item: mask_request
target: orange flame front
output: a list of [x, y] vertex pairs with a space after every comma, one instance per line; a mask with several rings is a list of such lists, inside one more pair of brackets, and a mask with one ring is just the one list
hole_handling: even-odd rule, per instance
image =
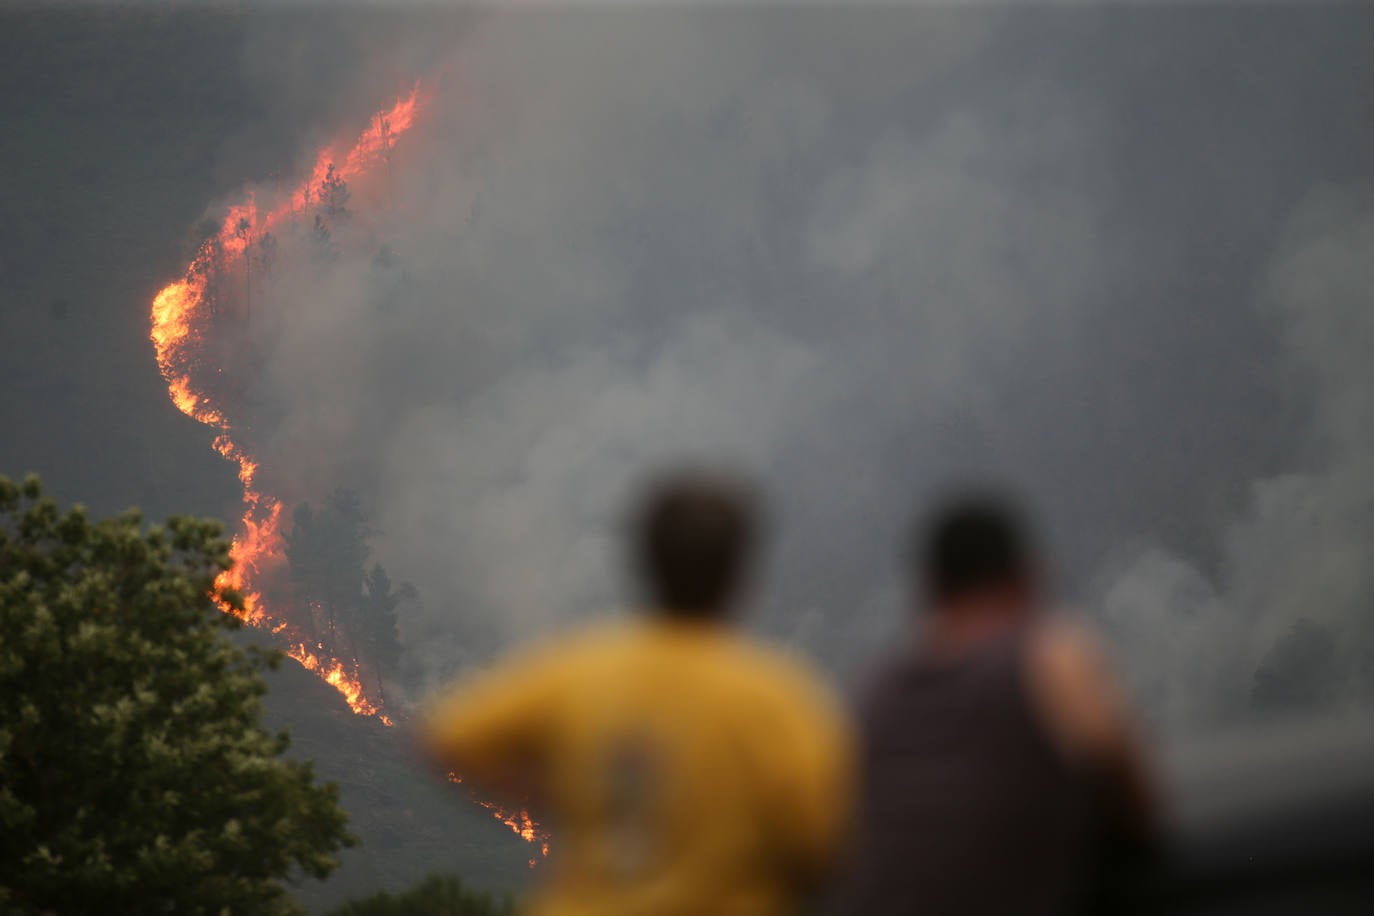
[[[243, 512], [229, 551], [233, 565], [216, 579], [216, 595], [229, 588], [240, 593], [244, 607], [238, 614], [247, 623], [288, 636], [288, 654], [339, 691], [356, 714], [377, 716], [386, 724], [392, 724], [358, 678], [356, 660], [345, 661], [310, 647], [308, 638], [290, 621], [270, 613], [256, 580], [265, 566], [283, 558], [283, 542], [280, 529], [281, 501], [258, 490], [255, 481], [258, 464], [235, 437], [235, 428], [224, 411], [213, 403], [210, 392], [196, 385], [194, 375], [207, 331], [212, 327], [207, 312], [207, 269], [215, 258], [248, 257], [251, 239], [260, 238], [292, 213], [294, 198], [308, 196], [337, 158], [333, 145], [320, 150], [315, 170], [306, 182], [270, 213], [260, 213], [255, 196], [230, 207], [218, 233], [203, 242], [183, 278], [164, 287], [152, 301], [150, 334], [157, 361], [174, 405], [186, 415], [219, 431], [212, 444], [217, 452], [236, 465], [243, 490]], [[377, 116], [341, 157], [343, 165], [335, 170], [341, 181], [358, 177], [388, 158], [396, 138], [413, 126], [420, 101], [419, 86]], [[229, 605], [217, 597], [221, 609], [231, 611]]]
[[[311, 175], [270, 212], [260, 212], [255, 195], [229, 208], [218, 232], [202, 243], [182, 279], [164, 287], [152, 302], [150, 338], [171, 399], [180, 412], [218, 431], [211, 446], [236, 467], [243, 492], [243, 511], [230, 547], [231, 566], [215, 579], [215, 601], [223, 611], [236, 614], [249, 625], [270, 631], [285, 642], [285, 654], [335, 688], [355, 714], [376, 717], [386, 727], [394, 724], [360, 679], [358, 660], [335, 657], [292, 620], [268, 607], [258, 580], [265, 569], [284, 561], [284, 540], [280, 529], [282, 501], [261, 491], [256, 481], [259, 465], [239, 439], [226, 411], [213, 402], [212, 392], [196, 384], [207, 336], [213, 329], [207, 278], [217, 261], [251, 257], [251, 242], [295, 215], [297, 201], [308, 207], [312, 192], [330, 177], [349, 182], [389, 163], [394, 143], [414, 125], [422, 103], [419, 84], [412, 91], [372, 118], [368, 126], [346, 150], [330, 144], [318, 152]], [[525, 811], [510, 813], [490, 803], [479, 802], [525, 841], [540, 843], [543, 855], [548, 854], [548, 838]], [[220, 595], [226, 590], [237, 591], [242, 598], [243, 610], [233, 609]]]
[[[357, 659], [337, 658], [306, 634], [302, 627], [268, 607], [258, 580], [265, 569], [284, 560], [280, 500], [261, 491], [256, 481], [259, 465], [238, 438], [227, 413], [213, 401], [212, 392], [196, 383], [207, 335], [213, 329], [207, 295], [209, 271], [218, 259], [251, 257], [250, 243], [294, 215], [297, 200], [308, 208], [311, 193], [331, 175], [345, 182], [362, 176], [382, 164], [388, 164], [395, 141], [414, 125], [422, 102], [418, 86], [378, 115], [345, 151], [330, 145], [319, 151], [310, 176], [269, 213], [260, 212], [255, 195], [229, 209], [218, 232], [202, 244], [181, 279], [164, 287], [152, 302], [150, 338], [171, 399], [182, 413], [218, 431], [211, 446], [236, 467], [243, 492], [243, 512], [230, 548], [231, 566], [215, 580], [215, 600], [223, 611], [236, 614], [248, 624], [272, 632], [284, 641], [286, 654], [337, 690], [355, 714], [377, 717], [387, 727], [394, 723], [362, 683]], [[490, 803], [480, 802], [525, 841], [540, 843], [542, 854], [548, 855], [548, 838], [525, 811], [510, 813]], [[226, 590], [239, 592], [243, 610], [234, 610], [220, 595]]]
[[[522, 839], [530, 843], [539, 843], [541, 855], [547, 857], [550, 849], [550, 834], [538, 825], [527, 810], [521, 809], [512, 811], [489, 801], [474, 799], [480, 806], [492, 812], [493, 817], [507, 826]], [[456, 773], [450, 772], [447, 779], [456, 784], [462, 784], [464, 779]], [[532, 857], [529, 861], [529, 867], [534, 868], [538, 860]]]

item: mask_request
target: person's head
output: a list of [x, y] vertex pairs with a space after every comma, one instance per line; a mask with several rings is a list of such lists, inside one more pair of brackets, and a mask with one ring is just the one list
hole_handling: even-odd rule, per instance
[[648, 486], [633, 512], [630, 538], [631, 566], [655, 611], [668, 616], [705, 619], [726, 617], [735, 604], [751, 570], [759, 527], [755, 500], [748, 485], [724, 475], [687, 470], [659, 477]]
[[911, 561], [913, 578], [919, 583], [927, 605], [938, 612], [977, 606], [1016, 613], [1033, 607], [1040, 578], [1038, 561], [1029, 528], [1012, 501], [991, 492], [969, 492], [947, 499], [921, 525], [914, 540]]

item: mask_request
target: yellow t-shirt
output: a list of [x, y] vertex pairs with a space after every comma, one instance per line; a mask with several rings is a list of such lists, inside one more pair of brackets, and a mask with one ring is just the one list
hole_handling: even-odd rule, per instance
[[652, 619], [600, 629], [570, 642], [525, 653], [461, 687], [434, 708], [426, 732], [434, 752], [476, 782], [497, 782], [516, 773], [534, 776], [553, 821], [555, 849], [549, 881], [533, 902], [532, 911], [547, 916], [598, 916], [696, 914], [771, 914], [789, 911], [799, 893], [822, 876], [834, 856], [849, 813], [851, 740], [845, 720], [819, 680], [795, 661], [751, 644], [723, 624]]

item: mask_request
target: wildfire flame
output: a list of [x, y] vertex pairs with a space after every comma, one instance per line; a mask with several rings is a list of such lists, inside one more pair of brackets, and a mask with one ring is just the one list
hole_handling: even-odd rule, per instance
[[[154, 298], [150, 312], [150, 335], [158, 365], [173, 403], [184, 414], [217, 431], [211, 446], [235, 466], [243, 491], [243, 511], [230, 547], [231, 567], [215, 579], [215, 599], [222, 611], [235, 614], [248, 624], [269, 631], [284, 640], [286, 654], [337, 690], [355, 714], [375, 717], [387, 727], [394, 723], [360, 680], [357, 660], [335, 657], [290, 619], [268, 607], [258, 582], [263, 570], [284, 560], [284, 541], [280, 527], [282, 502], [257, 488], [258, 463], [245, 448], [225, 410], [213, 402], [212, 393], [195, 382], [207, 336], [214, 326], [209, 313], [208, 276], [217, 261], [251, 256], [250, 245], [285, 220], [294, 218], [298, 200], [308, 210], [312, 192], [331, 176], [346, 183], [389, 163], [393, 144], [415, 124], [422, 102], [419, 83], [411, 92], [373, 117], [364, 131], [346, 148], [331, 144], [318, 151], [310, 176], [268, 213], [260, 211], [255, 195], [229, 208], [218, 232], [203, 242], [181, 279], [164, 287]], [[539, 842], [544, 856], [548, 851], [547, 834], [542, 833], [526, 811], [507, 812], [492, 803], [480, 803], [527, 842]], [[241, 594], [243, 610], [234, 609], [219, 596], [228, 588]]]
[[[530, 843], [539, 843], [541, 855], [547, 857], [550, 849], [550, 834], [539, 826], [532, 818], [528, 811], [523, 809], [515, 810], [506, 809], [492, 802], [474, 799], [480, 806], [490, 811], [495, 819], [501, 821], [522, 839]], [[455, 784], [463, 784], [463, 778], [455, 772], [448, 772], [448, 779]], [[534, 868], [537, 862], [537, 858], [530, 858], [529, 867]]]
[[152, 302], [150, 334], [158, 365], [174, 405], [188, 416], [219, 431], [212, 443], [217, 453], [238, 466], [238, 476], [243, 488], [243, 512], [230, 549], [232, 564], [215, 582], [216, 595], [229, 588], [243, 596], [243, 610], [238, 612], [217, 596], [221, 610], [238, 614], [246, 623], [288, 636], [287, 654], [339, 691], [356, 714], [378, 717], [386, 725], [392, 724], [358, 678], [356, 659], [348, 662], [325, 653], [321, 645], [312, 649], [306, 636], [291, 621], [271, 614], [255, 581], [266, 566], [284, 558], [280, 501], [260, 491], [254, 483], [259, 464], [234, 437], [235, 431], [225, 412], [213, 404], [209, 392], [197, 386], [193, 377], [209, 323], [207, 313], [207, 268], [220, 251], [225, 258], [249, 256], [248, 245], [292, 215], [296, 196], [306, 200], [331, 169], [340, 180], [355, 179], [386, 160], [396, 139], [413, 125], [421, 101], [418, 83], [409, 95], [398, 99], [390, 108], [377, 114], [356, 141], [340, 157], [334, 145], [320, 150], [310, 177], [274, 210], [262, 214], [252, 193], [244, 202], [230, 207], [218, 233], [203, 242], [181, 280], [163, 287]]

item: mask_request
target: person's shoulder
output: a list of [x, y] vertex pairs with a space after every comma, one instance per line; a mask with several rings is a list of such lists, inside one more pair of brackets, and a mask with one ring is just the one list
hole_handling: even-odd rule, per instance
[[546, 640], [545, 645], [548, 654], [556, 656], [572, 667], [596, 666], [611, 658], [637, 650], [637, 628], [624, 618], [607, 616], [590, 621]]
[[760, 702], [778, 708], [783, 715], [793, 711], [806, 715], [834, 716], [839, 714], [840, 705], [828, 679], [813, 663], [798, 652], [742, 639], [736, 645], [736, 670]]
[[1052, 617], [1037, 626], [1030, 641], [1027, 672], [1031, 697], [1046, 725], [1064, 747], [1074, 755], [1097, 756], [1117, 744], [1128, 719], [1127, 704], [1103, 644], [1091, 628], [1081, 622], [1062, 617]]
[[609, 656], [621, 652], [627, 641], [627, 627], [623, 621], [612, 618], [605, 618], [552, 632], [516, 648], [498, 665], [508, 668], [534, 673], [546, 678], [556, 678], [566, 675], [577, 675], [590, 668], [594, 669]]
[[1095, 631], [1083, 621], [1059, 613], [1048, 616], [1032, 629], [1030, 639], [1030, 658], [1032, 674], [1075, 683], [1094, 680], [1107, 675], [1110, 669], [1104, 644]]

